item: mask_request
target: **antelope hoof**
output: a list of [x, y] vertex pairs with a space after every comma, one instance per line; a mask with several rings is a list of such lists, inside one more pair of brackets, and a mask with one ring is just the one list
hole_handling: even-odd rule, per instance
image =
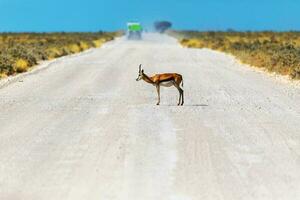
[[160, 103], [159, 102], [155, 105], [159, 105]]

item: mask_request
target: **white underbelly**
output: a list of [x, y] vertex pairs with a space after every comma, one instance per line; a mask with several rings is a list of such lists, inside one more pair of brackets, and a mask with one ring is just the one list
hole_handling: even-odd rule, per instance
[[167, 81], [169, 82], [164, 82], [160, 83], [160, 86], [166, 87], [170, 87], [173, 86], [173, 82], [171, 81]]

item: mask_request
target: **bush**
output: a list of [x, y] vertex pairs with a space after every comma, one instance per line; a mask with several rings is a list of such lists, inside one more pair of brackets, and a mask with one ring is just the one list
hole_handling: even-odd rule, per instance
[[191, 48], [209, 48], [229, 53], [235, 56], [244, 63], [259, 67], [265, 68], [270, 71], [285, 75], [289, 75], [291, 78], [300, 79], [300, 32], [211, 32], [180, 31], [176, 32], [170, 32], [170, 34], [180, 39], [180, 43], [184, 46]]
[[22, 59], [18, 59], [15, 64], [15, 71], [19, 73], [24, 72], [26, 72], [28, 70], [29, 64], [27, 60]]
[[172, 23], [167, 21], [158, 21], [154, 23], [154, 27], [157, 32], [162, 33], [163, 33], [168, 29], [172, 27]]
[[81, 51], [80, 47], [76, 44], [73, 44], [69, 46], [69, 49], [71, 53], [77, 53]]
[[10, 75], [27, 71], [29, 67], [37, 64], [41, 60], [47, 60], [74, 53], [77, 53], [92, 47], [99, 47], [103, 42], [111, 40], [115, 37], [124, 33], [120, 32], [114, 32], [110, 33], [102, 32], [97, 32], [95, 33], [0, 33], [0, 78]]

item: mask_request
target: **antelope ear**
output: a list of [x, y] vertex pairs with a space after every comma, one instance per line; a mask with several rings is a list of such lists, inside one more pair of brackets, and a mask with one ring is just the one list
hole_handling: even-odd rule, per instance
[[142, 68], [142, 73], [144, 73], [144, 70]]

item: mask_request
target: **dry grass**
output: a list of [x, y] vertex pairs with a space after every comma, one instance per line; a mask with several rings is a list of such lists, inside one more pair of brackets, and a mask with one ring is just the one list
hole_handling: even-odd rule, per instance
[[80, 52], [93, 47], [100, 47], [104, 42], [109, 41], [122, 34], [121, 32], [113, 32], [109, 33], [105, 32], [96, 32], [94, 33], [0, 33], [0, 78], [2, 78], [13, 74], [25, 72], [31, 67], [37, 64], [41, 60], [48, 60], [67, 55]]
[[174, 32], [170, 32], [170, 34], [178, 38], [183, 46], [191, 48], [208, 48], [232, 54], [238, 58], [241, 62], [255, 66], [264, 68], [272, 72], [275, 72], [284, 75], [288, 75], [292, 78], [296, 79], [300, 79], [300, 32], [207, 32], [185, 31], [180, 31]]
[[15, 64], [15, 71], [19, 73], [26, 72], [28, 70], [29, 64], [27, 61], [27, 60], [22, 59], [18, 59]]

